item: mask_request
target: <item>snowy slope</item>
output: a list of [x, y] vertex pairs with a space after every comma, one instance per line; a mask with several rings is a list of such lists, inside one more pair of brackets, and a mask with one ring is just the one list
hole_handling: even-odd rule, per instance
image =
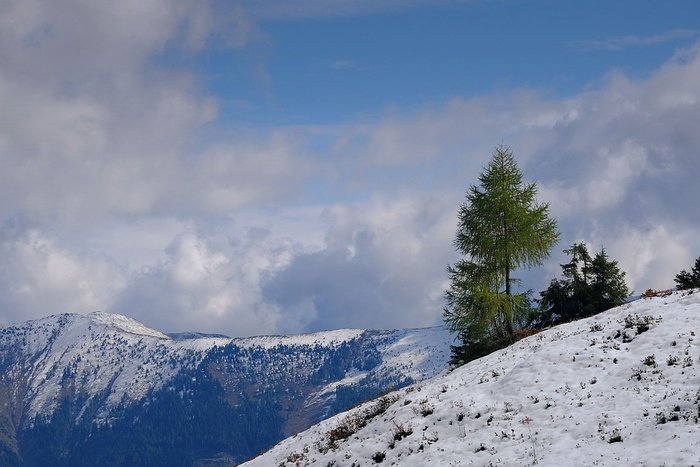
[[700, 464], [700, 336], [700, 290], [642, 299], [584, 320], [552, 328], [446, 374], [403, 389], [329, 419], [285, 441], [263, 455], [244, 464], [249, 467], [288, 466], [342, 466], [391, 465], [411, 466], [522, 465], [628, 465], [671, 466]]

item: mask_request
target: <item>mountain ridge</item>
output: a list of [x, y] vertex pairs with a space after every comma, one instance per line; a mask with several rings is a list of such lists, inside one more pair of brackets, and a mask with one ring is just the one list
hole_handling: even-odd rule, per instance
[[[259, 336], [236, 338], [190, 332], [167, 335], [123, 315], [96, 312], [84, 314], [67, 313], [0, 327], [0, 452], [9, 451], [6, 464], [45, 465], [75, 465], [81, 449], [89, 447], [97, 455], [104, 455], [96, 441], [109, 439], [108, 432], [119, 433], [121, 444], [144, 444], [126, 429], [141, 422], [144, 436], [151, 436], [142, 419], [147, 412], [154, 428], [168, 422], [169, 438], [183, 438], [183, 432], [169, 427], [182, 425], [181, 417], [195, 417], [203, 433], [207, 430], [206, 409], [214, 419], [228, 413], [229, 420], [216, 421], [232, 433], [204, 446], [180, 446], [182, 458], [159, 463], [165, 441], [155, 438], [149, 446], [153, 457], [130, 460], [134, 466], [148, 458], [150, 465], [188, 465], [221, 452], [240, 462], [325, 417], [393, 387], [399, 387], [430, 377], [446, 368], [452, 336], [442, 327], [400, 330], [339, 330], [292, 336]], [[234, 417], [244, 421], [239, 428], [231, 425]], [[264, 427], [255, 426], [257, 418], [265, 418]], [[54, 436], [46, 444], [47, 432]], [[37, 451], [50, 460], [42, 461]]]

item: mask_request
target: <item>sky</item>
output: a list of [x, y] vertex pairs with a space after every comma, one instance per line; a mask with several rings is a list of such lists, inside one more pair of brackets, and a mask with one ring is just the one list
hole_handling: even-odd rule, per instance
[[542, 267], [518, 272], [524, 287], [543, 291], [567, 259], [562, 250], [580, 241], [618, 261], [633, 291], [669, 288], [680, 269], [690, 269], [700, 253], [700, 184], [700, 6], [695, 1], [393, 0], [272, 1], [34, 1], [0, 0], [0, 323], [13, 323], [60, 313], [102, 311], [127, 315], [164, 332], [192, 330], [238, 336], [297, 333], [342, 328], [406, 328], [441, 324], [448, 265], [460, 258], [453, 245], [459, 205], [499, 144], [510, 146], [527, 181], [538, 183], [538, 201], [549, 203], [562, 237]]

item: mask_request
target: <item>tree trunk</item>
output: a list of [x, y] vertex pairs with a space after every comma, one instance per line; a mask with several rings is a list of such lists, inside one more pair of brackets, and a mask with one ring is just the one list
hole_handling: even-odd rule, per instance
[[510, 277], [510, 268], [506, 266], [505, 275], [505, 288], [507, 308], [506, 313], [506, 329], [509, 336], [513, 336], [515, 331], [514, 319], [513, 314], [514, 314], [512, 296]]

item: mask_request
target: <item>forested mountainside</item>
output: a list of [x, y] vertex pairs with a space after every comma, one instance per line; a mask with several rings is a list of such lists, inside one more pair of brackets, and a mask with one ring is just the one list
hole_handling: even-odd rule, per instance
[[442, 327], [391, 331], [342, 330], [295, 336], [269, 336], [237, 339], [195, 333], [163, 334], [125, 316], [96, 312], [88, 315], [64, 314], [0, 328], [0, 464], [33, 466], [156, 465], [235, 465], [323, 419], [381, 393], [432, 377], [446, 368], [452, 339]]

